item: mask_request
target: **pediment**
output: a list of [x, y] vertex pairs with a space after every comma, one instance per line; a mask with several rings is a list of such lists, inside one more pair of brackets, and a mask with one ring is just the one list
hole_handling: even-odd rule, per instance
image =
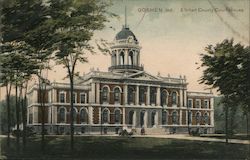
[[160, 79], [150, 74], [145, 72], [146, 71], [141, 71], [143, 72], [140, 72], [133, 74], [127, 77], [129, 78], [141, 80], [160, 80]]

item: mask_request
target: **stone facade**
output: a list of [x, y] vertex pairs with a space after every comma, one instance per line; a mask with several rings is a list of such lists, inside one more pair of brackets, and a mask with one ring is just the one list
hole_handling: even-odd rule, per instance
[[[111, 47], [111, 65], [108, 72], [102, 72], [98, 70], [92, 70], [77, 80], [74, 87], [74, 120], [75, 132], [80, 134], [103, 133], [117, 133], [122, 129], [133, 129], [140, 133], [141, 128], [145, 128], [146, 134], [186, 133], [190, 130], [197, 131], [204, 133], [213, 133], [214, 123], [213, 95], [211, 93], [197, 92], [191, 92], [187, 91], [187, 81], [185, 76], [176, 78], [170, 77], [154, 76], [146, 72], [140, 62], [140, 48], [139, 43], [132, 31], [126, 26], [116, 36], [113, 44]], [[70, 132], [70, 96], [69, 84], [54, 82], [47, 86], [45, 97], [45, 125], [48, 133], [66, 134]], [[41, 111], [38, 85], [33, 85], [28, 92], [28, 126], [34, 127], [38, 133], [41, 129]]]

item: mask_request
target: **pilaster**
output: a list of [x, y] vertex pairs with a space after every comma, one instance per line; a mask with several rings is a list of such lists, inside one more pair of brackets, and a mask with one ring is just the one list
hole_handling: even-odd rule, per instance
[[161, 97], [160, 92], [160, 87], [157, 87], [156, 101], [156, 105], [159, 106], [160, 106], [160, 95]]

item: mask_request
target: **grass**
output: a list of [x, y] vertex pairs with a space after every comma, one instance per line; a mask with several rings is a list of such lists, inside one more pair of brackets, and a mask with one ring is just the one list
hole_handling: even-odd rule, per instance
[[74, 152], [71, 152], [70, 147], [70, 136], [50, 136], [46, 137], [45, 155], [41, 151], [41, 138], [37, 136], [28, 139], [26, 149], [21, 148], [19, 152], [17, 152], [14, 138], [11, 139], [11, 144], [10, 148], [6, 148], [6, 138], [0, 138], [1, 146], [1, 159], [250, 159], [249, 145], [237, 144], [228, 144], [217, 142], [207, 142], [184, 140], [153, 138], [148, 138], [108, 137], [97, 137], [95, 136], [91, 137], [75, 136], [75, 148]]

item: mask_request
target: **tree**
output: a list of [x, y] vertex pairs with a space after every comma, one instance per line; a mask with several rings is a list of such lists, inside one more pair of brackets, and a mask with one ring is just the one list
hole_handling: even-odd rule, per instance
[[[86, 1], [74, 1], [68, 0], [62, 1], [52, 0], [51, 3], [51, 8], [53, 8], [51, 16], [57, 27], [56, 32], [53, 37], [55, 43], [56, 51], [55, 58], [58, 64], [62, 65], [67, 69], [68, 77], [70, 81], [70, 93], [71, 97], [70, 100], [71, 110], [70, 114], [71, 124], [70, 123], [71, 131], [71, 149], [75, 148], [74, 147], [74, 122], [73, 111], [74, 109], [73, 105], [74, 98], [73, 100], [74, 82], [74, 76], [78, 74], [75, 72], [75, 68], [78, 62], [83, 63], [87, 61], [86, 53], [94, 53], [93, 47], [89, 43], [93, 35], [94, 31], [104, 29], [104, 23], [108, 21], [107, 16], [112, 14], [108, 13], [106, 10], [109, 4], [103, 1], [92, 0]], [[60, 9], [63, 8], [63, 11]]]
[[[245, 47], [240, 44], [234, 44], [233, 39], [229, 40], [226, 39], [221, 43], [216, 44], [215, 46], [209, 45], [205, 48], [206, 54], [201, 54], [202, 67], [206, 67], [203, 72], [203, 76], [201, 77], [200, 82], [208, 85], [214, 88], [224, 96], [224, 100], [223, 101], [225, 105], [226, 119], [225, 117], [226, 123], [226, 141], [228, 141], [228, 120], [228, 109], [229, 105], [231, 109], [238, 106], [238, 102], [241, 102], [243, 104], [249, 104], [248, 102], [249, 92], [248, 88], [249, 82], [247, 81], [249, 73], [247, 68], [249, 68], [249, 59], [244, 59], [249, 56], [249, 47]], [[249, 105], [248, 107], [248, 111], [249, 113]]]

